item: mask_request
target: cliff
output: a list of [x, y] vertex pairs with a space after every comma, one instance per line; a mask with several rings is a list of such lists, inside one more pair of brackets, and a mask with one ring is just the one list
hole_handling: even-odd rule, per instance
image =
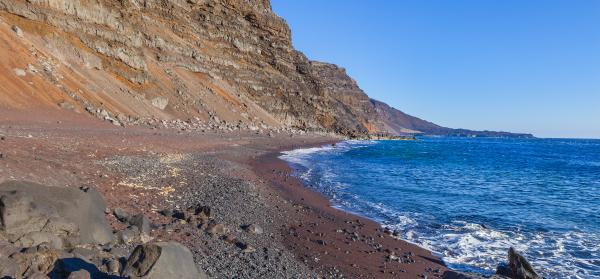
[[330, 132], [350, 136], [361, 137], [370, 134], [396, 134], [437, 131], [445, 128], [413, 118], [377, 102], [373, 102], [342, 69], [334, 65], [311, 61], [292, 47], [289, 25], [272, 11], [269, 0], [125, 0], [121, 1], [99, 0], [0, 0], [0, 87], [0, 107], [26, 109], [52, 107], [90, 113], [119, 125], [151, 119], [161, 120], [186, 119], [217, 123], [235, 128], [255, 127]]
[[385, 125], [384, 129], [393, 134], [399, 135], [408, 134], [417, 134], [441, 136], [470, 137], [500, 137], [523, 138], [533, 138], [533, 135], [524, 133], [517, 133], [498, 131], [476, 131], [465, 129], [456, 129], [444, 127], [438, 125], [407, 114], [379, 101], [371, 99], [373, 106]]

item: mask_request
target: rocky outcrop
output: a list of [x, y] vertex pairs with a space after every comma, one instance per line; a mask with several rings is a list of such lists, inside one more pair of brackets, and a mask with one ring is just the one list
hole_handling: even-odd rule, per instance
[[509, 249], [507, 258], [508, 262], [498, 265], [496, 274], [489, 276], [484, 276], [479, 274], [455, 271], [450, 270], [445, 272], [442, 277], [444, 279], [516, 279], [543, 279], [543, 277], [539, 276], [528, 261], [511, 247]]
[[529, 262], [520, 254], [511, 247], [508, 252], [508, 265], [500, 265], [497, 270], [496, 274], [499, 275], [514, 279], [542, 279], [542, 277], [537, 274]]
[[329, 108], [328, 113], [323, 116], [323, 121], [329, 125], [333, 126], [335, 131], [341, 131], [345, 134], [356, 135], [367, 134], [388, 133], [393, 131], [387, 129], [371, 103], [369, 98], [352, 78], [348, 76], [344, 69], [332, 64], [312, 61], [310, 64], [310, 70], [321, 93], [326, 97], [331, 99], [325, 104], [324, 109]]

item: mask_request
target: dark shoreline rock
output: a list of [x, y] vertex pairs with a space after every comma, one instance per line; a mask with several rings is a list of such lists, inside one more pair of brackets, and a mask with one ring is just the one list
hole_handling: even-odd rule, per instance
[[542, 279], [542, 277], [537, 274], [529, 262], [520, 254], [512, 247], [508, 250], [508, 265], [499, 265], [497, 269], [496, 274], [506, 276], [510, 278], [517, 279]]
[[443, 274], [443, 279], [487, 279], [485, 278], [494, 279], [544, 279], [536, 273], [530, 263], [520, 254], [513, 248], [511, 247], [508, 252], [507, 259], [509, 264], [503, 263], [498, 265], [496, 274], [489, 276], [484, 276], [480, 274], [466, 272], [452, 271], [448, 271]]

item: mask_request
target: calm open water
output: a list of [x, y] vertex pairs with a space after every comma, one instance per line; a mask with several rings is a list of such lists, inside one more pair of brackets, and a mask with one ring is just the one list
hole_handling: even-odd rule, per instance
[[524, 254], [545, 278], [600, 278], [600, 140], [541, 139], [451, 138], [424, 137], [417, 141], [347, 141], [332, 147], [302, 149], [285, 152], [281, 159], [287, 160], [296, 170], [296, 175], [308, 185], [330, 198], [335, 206], [376, 220], [400, 232], [403, 238], [438, 253], [449, 266], [456, 269], [491, 274], [499, 262], [505, 261], [507, 250], [511, 245]]

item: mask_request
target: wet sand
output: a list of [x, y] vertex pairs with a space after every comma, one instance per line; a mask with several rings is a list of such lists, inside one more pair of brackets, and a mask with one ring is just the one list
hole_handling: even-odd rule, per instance
[[371, 220], [342, 211], [332, 207], [329, 201], [322, 195], [306, 187], [297, 179], [290, 175], [292, 171], [287, 163], [278, 158], [279, 153], [270, 153], [250, 163], [257, 174], [269, 181], [281, 196], [293, 204], [294, 210], [290, 215], [290, 221], [283, 231], [286, 246], [294, 252], [300, 259], [313, 268], [324, 268], [328, 270], [337, 270], [349, 278], [424, 278], [439, 278], [446, 270], [444, 264], [429, 251], [385, 233], [379, 224]]

